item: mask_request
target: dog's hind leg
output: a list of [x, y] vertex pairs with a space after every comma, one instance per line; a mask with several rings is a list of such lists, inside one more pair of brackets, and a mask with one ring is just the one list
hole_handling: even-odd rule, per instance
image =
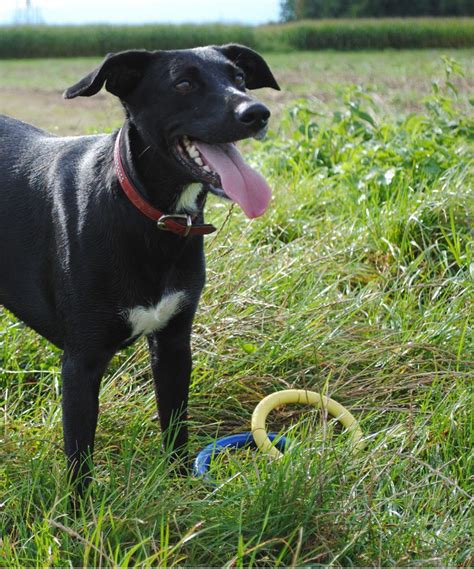
[[94, 356], [74, 353], [66, 350], [63, 357], [62, 370], [62, 393], [63, 427], [65, 450], [68, 462], [68, 470], [71, 481], [75, 484], [79, 495], [83, 495], [91, 479], [92, 458], [99, 407], [98, 402], [100, 382], [111, 356]]
[[188, 309], [174, 318], [165, 329], [149, 335], [148, 339], [154, 382], [163, 440], [164, 449], [171, 451], [172, 457], [179, 459], [182, 463], [182, 470], [186, 471], [188, 430], [187, 423], [187, 412], [189, 385], [192, 366], [192, 360], [190, 344], [191, 330], [194, 310]]

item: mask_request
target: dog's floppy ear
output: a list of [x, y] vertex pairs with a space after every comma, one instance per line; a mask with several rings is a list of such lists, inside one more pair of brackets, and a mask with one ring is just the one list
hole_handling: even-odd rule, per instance
[[80, 96], [90, 96], [94, 95], [103, 87], [104, 83], [107, 90], [118, 97], [124, 97], [136, 86], [143, 75], [147, 66], [153, 57], [153, 53], [145, 50], [130, 50], [114, 54], [109, 52], [100, 66], [87, 75], [77, 83], [66, 90], [63, 95], [65, 99], [70, 99]]
[[264, 87], [269, 87], [280, 91], [280, 88], [265, 60], [255, 51], [247, 47], [237, 44], [228, 44], [221, 46], [214, 46], [218, 51], [241, 68], [245, 72], [246, 78], [246, 85], [248, 89], [256, 89]]

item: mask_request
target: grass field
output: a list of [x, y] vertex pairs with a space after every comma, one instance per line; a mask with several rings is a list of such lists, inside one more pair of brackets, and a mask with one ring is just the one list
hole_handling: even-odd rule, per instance
[[261, 51], [284, 52], [307, 50], [336, 49], [346, 51], [366, 49], [375, 50], [385, 49], [474, 48], [474, 17], [415, 17], [410, 18], [366, 18], [303, 20], [286, 24], [272, 24], [260, 26], [209, 24], [200, 25], [186, 24], [182, 25], [162, 24], [134, 25], [75, 25], [3, 26], [0, 36], [0, 59], [93, 56], [99, 56], [104, 53], [121, 51], [139, 46], [150, 50], [188, 48], [204, 45], [224, 44], [230, 42], [240, 43]]
[[[401, 51], [387, 50], [382, 52], [304, 52], [284, 54], [267, 54], [267, 59], [283, 87], [281, 92], [265, 90], [258, 94], [277, 114], [277, 124], [282, 110], [298, 97], [311, 98], [316, 104], [333, 102], [329, 109], [341, 103], [340, 93], [347, 84], [359, 84], [371, 91], [380, 112], [391, 114], [407, 113], [424, 109], [422, 98], [430, 92], [432, 80], [443, 72], [442, 56], [455, 57], [465, 71], [465, 77], [454, 79], [464, 93], [472, 92], [474, 88], [474, 65], [472, 59], [473, 50], [431, 50]], [[0, 60], [0, 112], [17, 117], [51, 131], [66, 134], [75, 134], [108, 130], [121, 124], [122, 114], [120, 107], [113, 98], [102, 92], [95, 97], [64, 101], [61, 96], [66, 87], [74, 83], [101, 61], [97, 58], [26, 60]]]
[[[249, 223], [239, 211], [213, 199], [206, 217], [222, 229], [207, 240], [208, 281], [195, 324], [193, 374], [190, 403], [192, 455], [217, 436], [248, 430], [252, 410], [265, 394], [289, 387], [308, 388], [327, 394], [348, 407], [361, 423], [367, 447], [353, 456], [346, 438], [311, 409], [285, 407], [272, 414], [270, 427], [286, 432], [294, 443], [282, 460], [271, 462], [261, 454], [241, 452], [222, 457], [211, 470], [218, 486], [177, 476], [162, 455], [150, 371], [143, 341], [116, 356], [103, 384], [97, 442], [94, 493], [75, 519], [68, 513], [62, 447], [60, 400], [60, 353], [4, 311], [0, 316], [0, 382], [3, 401], [0, 458], [0, 566], [196, 566], [259, 567], [320, 565], [343, 566], [472, 566], [472, 428], [471, 397], [473, 354], [472, 313], [474, 262], [472, 251], [472, 112], [468, 100], [473, 75], [473, 51], [427, 52], [318, 53], [274, 54], [268, 58], [284, 91], [261, 96], [276, 110], [272, 131], [265, 142], [246, 144], [246, 150], [274, 187], [274, 200], [267, 216]], [[121, 110], [105, 93], [90, 100], [62, 101], [59, 94], [98, 61], [80, 60], [0, 61], [0, 113], [8, 113], [58, 133], [75, 134], [113, 128], [120, 124]]]

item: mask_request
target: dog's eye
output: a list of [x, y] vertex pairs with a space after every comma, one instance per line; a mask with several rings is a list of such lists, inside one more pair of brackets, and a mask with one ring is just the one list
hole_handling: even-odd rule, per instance
[[193, 90], [194, 86], [189, 80], [182, 80], [178, 82], [174, 85], [174, 86], [176, 90], [183, 94], [188, 93]]
[[242, 73], [237, 73], [235, 76], [235, 82], [238, 87], [245, 87], [245, 75]]

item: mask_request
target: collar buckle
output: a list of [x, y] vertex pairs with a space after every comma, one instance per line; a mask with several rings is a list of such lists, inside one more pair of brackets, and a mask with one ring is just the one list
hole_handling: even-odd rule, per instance
[[[174, 231], [172, 227], [169, 226], [169, 221], [174, 222], [177, 220], [185, 220], [186, 222], [185, 230], [183, 234], [184, 237], [188, 236], [191, 230], [192, 226], [192, 217], [188, 214], [163, 214], [157, 221], [157, 226], [160, 230], [169, 231]], [[181, 223], [177, 222], [181, 225]]]

